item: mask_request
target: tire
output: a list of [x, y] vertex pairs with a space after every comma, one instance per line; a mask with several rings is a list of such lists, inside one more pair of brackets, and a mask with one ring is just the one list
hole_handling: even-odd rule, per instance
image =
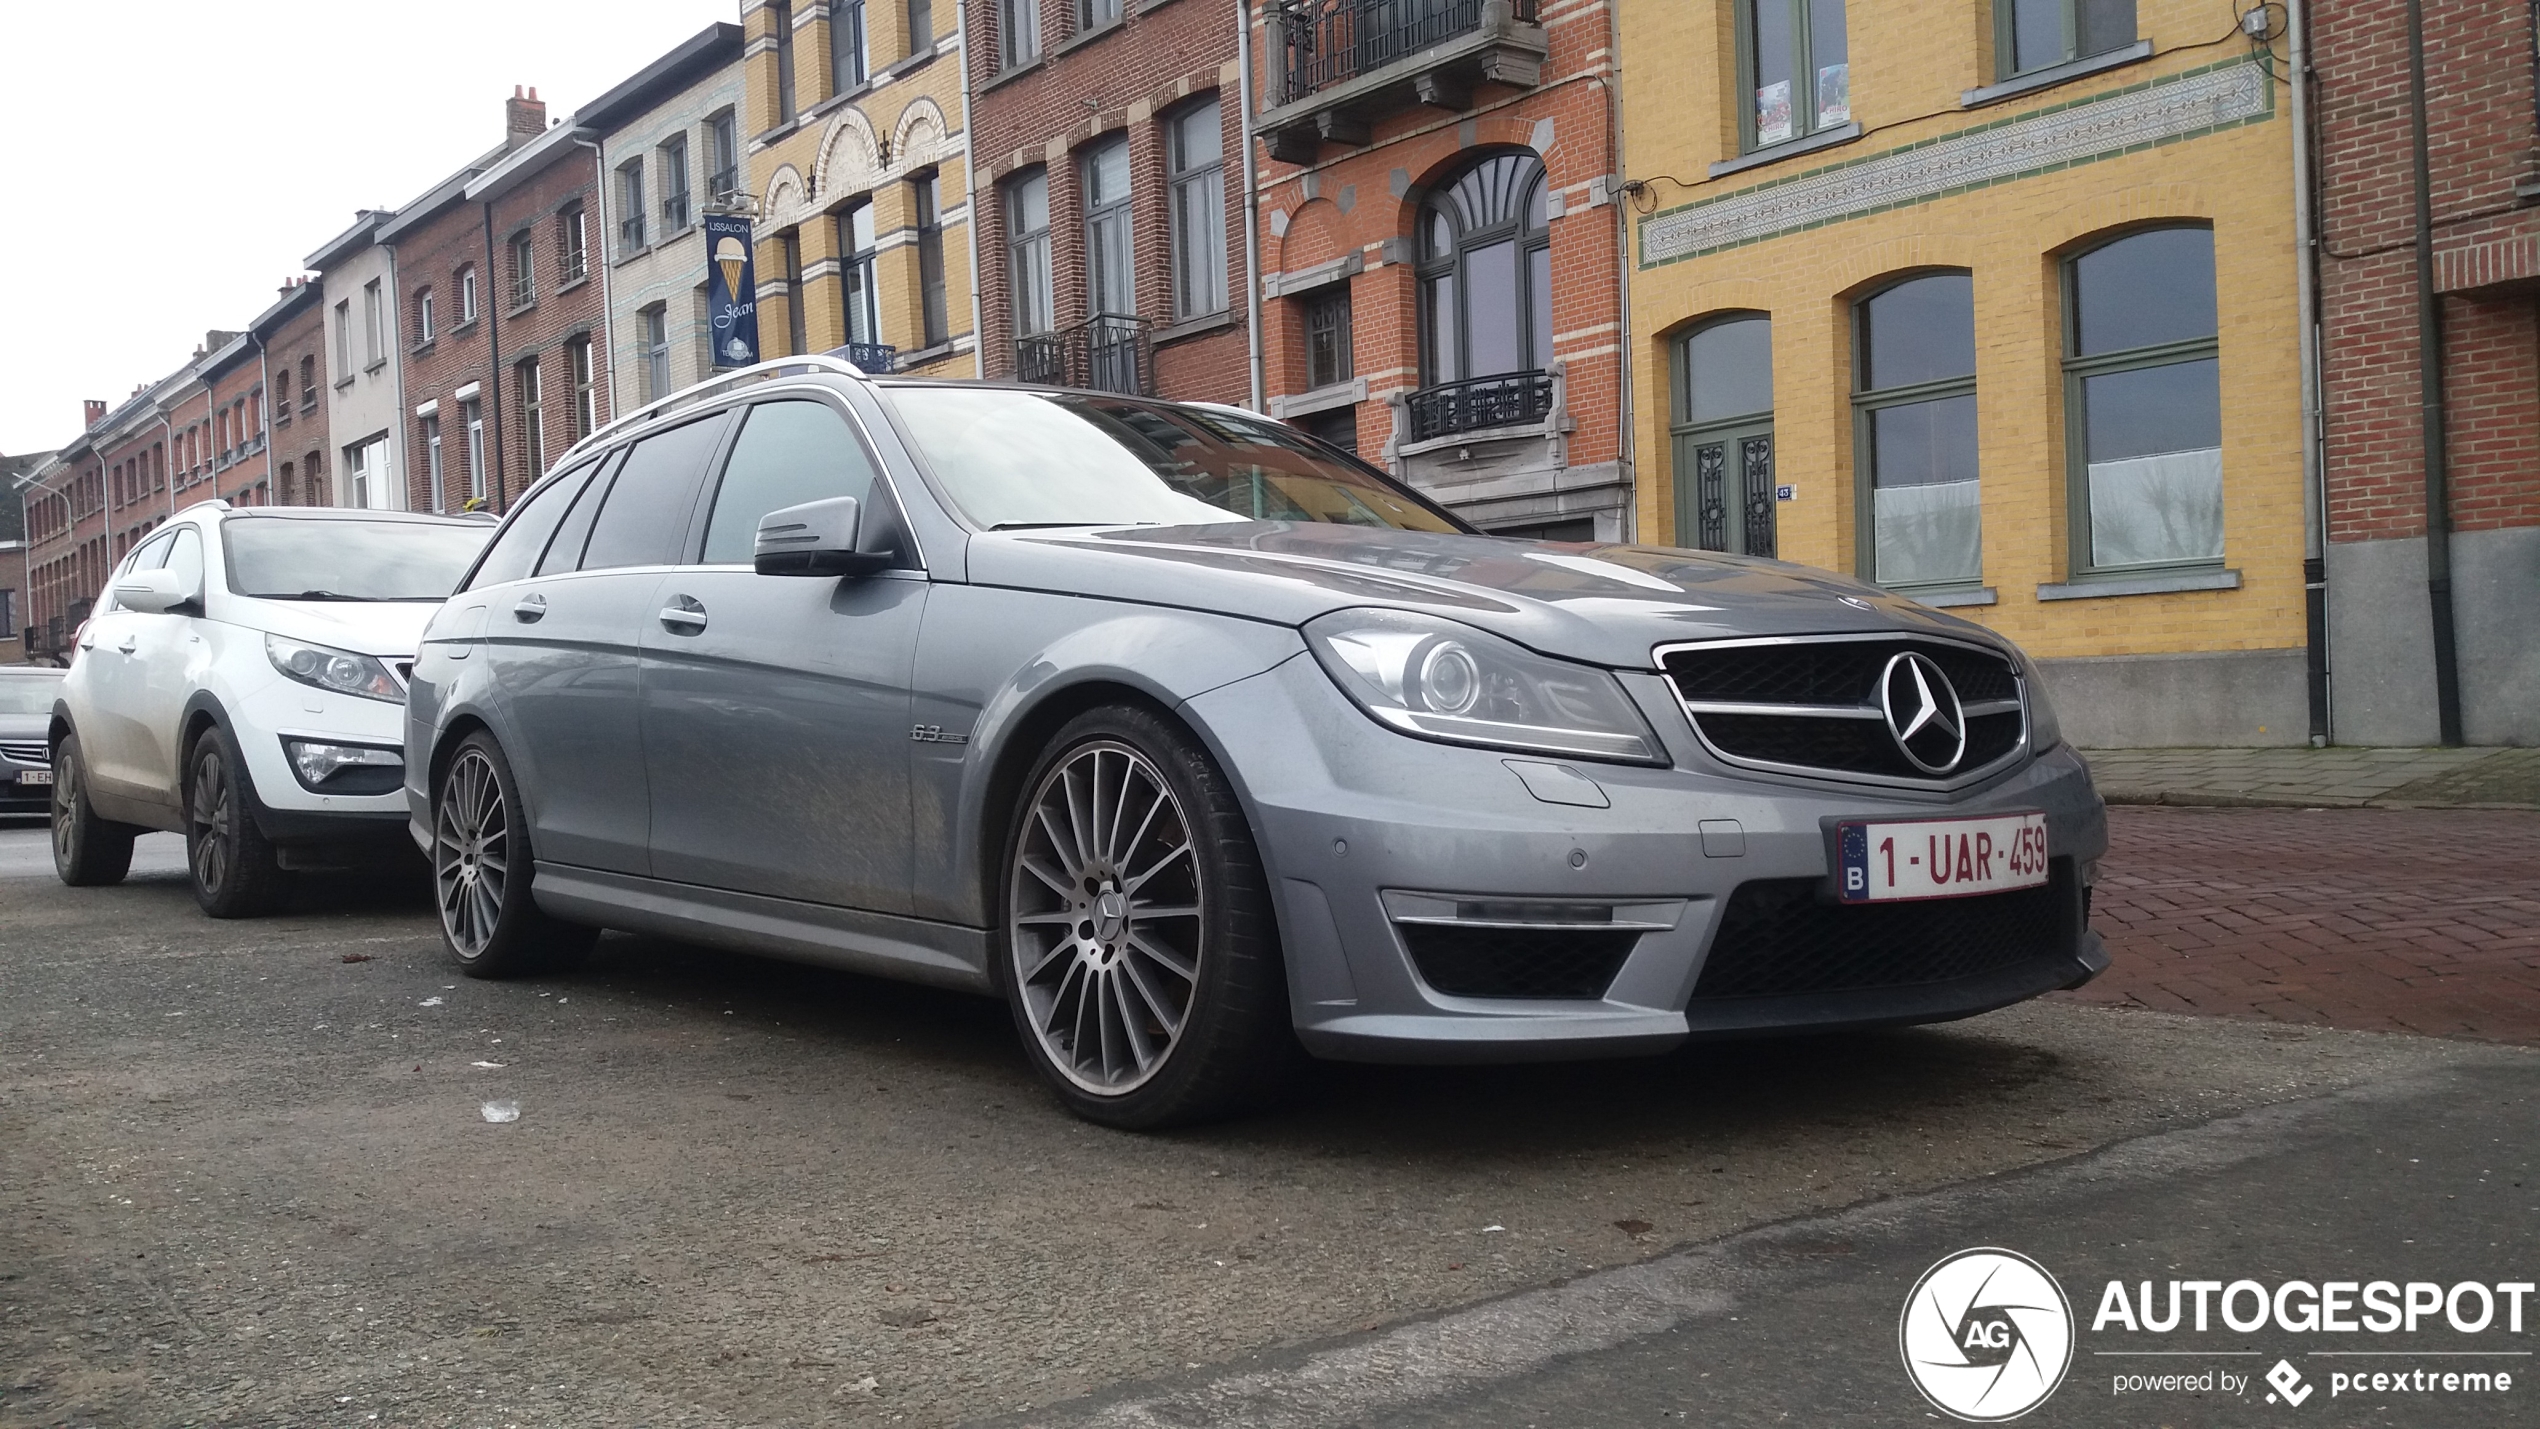
[[252, 785], [245, 763], [228, 731], [215, 724], [194, 741], [186, 763], [186, 833], [188, 864], [197, 903], [207, 915], [219, 919], [256, 917], [273, 910], [288, 889], [288, 875], [281, 869], [276, 851], [256, 823], [251, 809]]
[[447, 951], [463, 973], [478, 978], [506, 978], [569, 970], [588, 956], [600, 930], [556, 920], [537, 908], [532, 891], [534, 860], [518, 787], [500, 745], [481, 729], [461, 740], [435, 782], [432, 805], [432, 868], [435, 900]]
[[1087, 1120], [1123, 1129], [1148, 1130], [1220, 1117], [1250, 1105], [1272, 1090], [1295, 1050], [1277, 934], [1257, 849], [1232, 789], [1205, 751], [1177, 726], [1141, 707], [1090, 710], [1063, 726], [1021, 786], [1004, 849], [994, 967], [1028, 1055], [1065, 1106]]
[[87, 778], [81, 746], [76, 734], [65, 734], [53, 756], [55, 781], [51, 798], [51, 829], [55, 867], [61, 883], [73, 887], [111, 886], [124, 880], [129, 871], [137, 830], [131, 826], [107, 821], [97, 815], [87, 796]]

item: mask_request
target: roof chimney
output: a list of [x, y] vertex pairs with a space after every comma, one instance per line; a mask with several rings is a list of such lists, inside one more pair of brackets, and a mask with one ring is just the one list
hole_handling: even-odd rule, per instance
[[85, 399], [83, 403], [85, 428], [92, 428], [101, 422], [107, 411], [108, 405], [105, 401], [97, 399]]
[[506, 103], [506, 148], [516, 148], [544, 133], [547, 128], [546, 109], [534, 87], [515, 86], [515, 93]]

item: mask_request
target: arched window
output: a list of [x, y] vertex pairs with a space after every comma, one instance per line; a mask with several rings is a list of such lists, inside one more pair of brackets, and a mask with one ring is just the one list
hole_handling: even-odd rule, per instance
[[1676, 343], [1672, 421], [1678, 542], [1706, 549], [1772, 557], [1776, 550], [1772, 413], [1771, 320], [1763, 314], [1744, 313], [1713, 320], [1694, 329]]
[[1419, 262], [1422, 373], [1425, 386], [1548, 369], [1551, 361], [1551, 290], [1547, 198], [1543, 165], [1534, 153], [1517, 150], [1489, 156], [1425, 201], [1418, 218], [1417, 247]]
[[1910, 277], [1855, 303], [1856, 470], [1862, 493], [1860, 511], [1867, 538], [1860, 543], [1862, 573], [1884, 586], [1928, 590], [1975, 587], [1981, 583], [1982, 562], [1972, 278], [1962, 271]]
[[2208, 227], [2172, 227], [2134, 233], [2080, 253], [2067, 264], [2065, 377], [2074, 572], [2217, 562], [2224, 554], [2221, 426], [2213, 237]]

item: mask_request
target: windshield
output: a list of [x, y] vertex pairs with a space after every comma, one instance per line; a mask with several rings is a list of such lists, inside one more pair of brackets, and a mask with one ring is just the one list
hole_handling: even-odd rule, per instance
[[975, 525], [989, 529], [1105, 525], [1179, 525], [1257, 520], [1339, 524], [1436, 532], [1467, 529], [1397, 485], [1334, 456], [1280, 423], [1240, 415], [1122, 398], [978, 388], [903, 387], [890, 394], [950, 498]]
[[60, 677], [14, 676], [0, 679], [0, 715], [41, 715], [49, 712], [60, 690]]
[[449, 596], [495, 528], [492, 524], [411, 521], [251, 518], [232, 518], [223, 525], [232, 591], [243, 596], [320, 601], [440, 601]]

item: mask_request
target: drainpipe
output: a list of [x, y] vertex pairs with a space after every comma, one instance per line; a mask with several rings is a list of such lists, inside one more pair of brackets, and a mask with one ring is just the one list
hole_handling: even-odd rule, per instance
[[972, 130], [971, 97], [974, 86], [968, 81], [968, 67], [973, 59], [967, 31], [967, 6], [958, 6], [955, 13], [964, 82], [961, 95], [962, 119], [961, 153], [965, 188], [965, 227], [970, 264], [970, 299], [975, 379], [987, 377], [982, 297], [980, 290], [980, 240], [977, 201], [981, 191], [976, 174]]
[[[388, 276], [389, 308], [384, 320], [392, 353], [395, 437], [392, 448], [401, 467], [412, 460], [413, 450], [405, 443], [404, 428], [412, 416], [405, 400], [404, 369], [405, 348], [399, 327], [404, 306], [396, 249], [393, 245], [378, 243], [374, 230], [374, 245], [385, 249], [389, 268]], [[412, 489], [413, 474], [409, 468], [401, 478], [401, 496], [406, 500], [406, 509], [413, 510]]]
[[1619, 13], [1615, 0], [1607, 0], [1609, 78], [1604, 87], [1608, 111], [1606, 176], [1613, 186], [1608, 199], [1615, 216], [1618, 268], [1618, 378], [1621, 422], [1618, 460], [1627, 493], [1620, 533], [1623, 542], [1636, 542], [1639, 506], [1634, 378], [1637, 336], [1632, 325], [1630, 224], [1628, 200], [1620, 186], [1622, 163], [1619, 149], [1622, 121], [1619, 99], [1622, 54]]
[[2324, 401], [2318, 289], [2317, 201], [2313, 139], [2309, 114], [2311, 77], [2307, 38], [2306, 0], [2286, 0], [2291, 90], [2290, 113], [2294, 134], [2294, 193], [2297, 252], [2296, 276], [2300, 350], [2301, 438], [2305, 548], [2306, 666], [2310, 744], [2326, 746], [2332, 738], [2325, 554], [2327, 531], [2324, 436]]
[[1257, 412], [1266, 412], [1264, 341], [1262, 331], [1263, 306], [1258, 235], [1259, 210], [1255, 147], [1250, 0], [1235, 0], [1237, 13], [1240, 126], [1242, 157], [1240, 170], [1244, 193], [1244, 245], [1246, 276], [1247, 347], [1250, 407]]
[[500, 277], [495, 266], [490, 199], [481, 203], [484, 272], [488, 280], [481, 288], [481, 300], [485, 301], [485, 316], [488, 327], [489, 365], [486, 377], [481, 381], [480, 392], [489, 399], [484, 404], [493, 479], [491, 490], [493, 510], [499, 515], [506, 510], [505, 449], [501, 433], [501, 350], [499, 340], [500, 289], [494, 282]]
[[259, 432], [266, 444], [263, 453], [267, 459], [267, 474], [264, 484], [268, 494], [265, 504], [271, 504], [271, 498], [277, 489], [274, 480], [274, 465], [271, 452], [272, 430], [270, 402], [269, 352], [262, 335], [254, 332], [251, 328], [250, 335], [256, 342], [259, 354], [259, 408], [257, 415], [260, 425]]
[[[595, 138], [584, 138], [578, 131], [572, 142], [591, 151], [594, 164], [594, 184], [601, 221], [596, 259], [590, 237], [585, 237], [585, 262], [596, 266], [602, 300], [601, 357], [594, 365], [592, 379], [595, 392], [608, 391], [608, 416], [615, 415], [614, 362], [617, 354], [613, 336], [614, 311], [610, 291], [608, 236], [614, 231], [609, 224], [607, 170], [601, 146]], [[595, 404], [593, 431], [609, 420], [601, 417]]]
[[2422, 0], [2407, 0], [2415, 235], [2428, 592], [2440, 743], [2450, 748], [2464, 743], [2452, 589], [2451, 524], [2448, 503], [2448, 455], [2446, 447], [2446, 393], [2439, 295], [2436, 291], [2431, 207], [2427, 93]]

